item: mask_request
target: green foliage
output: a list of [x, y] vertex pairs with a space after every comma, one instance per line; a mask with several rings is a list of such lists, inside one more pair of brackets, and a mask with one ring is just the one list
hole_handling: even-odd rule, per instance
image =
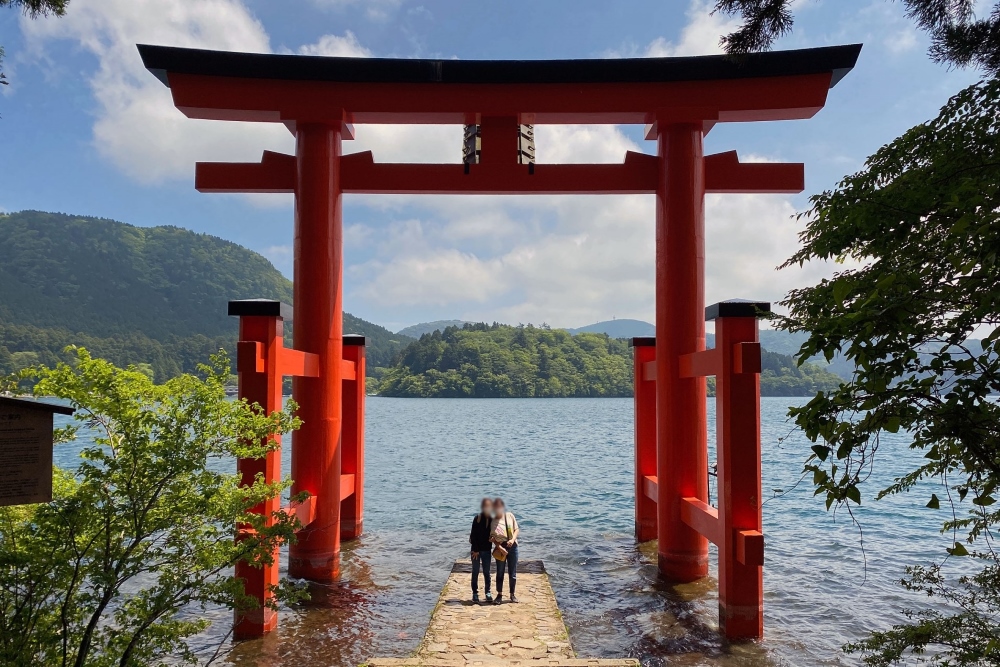
[[[185, 640], [205, 629], [208, 622], [194, 611], [212, 604], [244, 609], [252, 605], [231, 571], [236, 561], [269, 562], [274, 546], [293, 537], [294, 520], [279, 514], [271, 527], [249, 510], [259, 502], [279, 495], [288, 483], [265, 484], [260, 477], [249, 487], [240, 487], [238, 474], [218, 472], [219, 457], [262, 456], [271, 447], [267, 436], [297, 428], [299, 421], [286, 411], [265, 415], [242, 402], [227, 400], [224, 389], [230, 362], [220, 354], [202, 369], [202, 378], [184, 374], [158, 386], [137, 368], [122, 370], [79, 349], [74, 363], [28, 369], [20, 376], [34, 379], [34, 394], [67, 399], [77, 410], [78, 424], [58, 431], [59, 441], [73, 439], [82, 428], [96, 435], [95, 444], [85, 447], [74, 471], [57, 471], [52, 503], [0, 509], [0, 663], [13, 666], [44, 665], [148, 665], [170, 654], [192, 663], [198, 661]], [[255, 534], [236, 543], [233, 538], [238, 524], [250, 524]], [[283, 583], [277, 592], [284, 595], [292, 593]]]
[[[976, 0], [902, 0], [908, 17], [931, 36], [930, 56], [934, 61], [962, 67], [975, 66], [994, 74], [1000, 71], [1000, 4], [994, 3], [990, 11], [976, 14], [977, 4]], [[721, 39], [726, 52], [734, 54], [745, 54], [769, 49], [775, 40], [791, 30], [793, 22], [792, 8], [793, 0], [716, 0], [715, 11], [742, 17], [744, 22], [737, 30]]]
[[[158, 381], [196, 370], [198, 363], [220, 348], [233, 350], [239, 323], [227, 315], [227, 301], [244, 298], [268, 298], [292, 303], [292, 284], [261, 255], [222, 239], [173, 227], [141, 228], [106, 219], [29, 211], [0, 216], [0, 247], [4, 248], [4, 261], [0, 263], [0, 372], [16, 371], [4, 354], [34, 353], [47, 365], [67, 360], [64, 350], [70, 344], [82, 344], [98, 356], [120, 365], [149, 363]], [[410, 339], [344, 313], [344, 331], [368, 336], [368, 359], [371, 364], [388, 365]], [[291, 325], [285, 328], [291, 346]]]
[[106, 219], [29, 211], [0, 216], [0, 246], [5, 249], [4, 263], [0, 264], [0, 321], [43, 328], [58, 327], [102, 338], [123, 337], [135, 332], [162, 342], [170, 336], [235, 336], [236, 320], [227, 316], [227, 302], [232, 299], [265, 298], [291, 302], [291, 284], [264, 257], [223, 239], [172, 227], [137, 227]]
[[40, 17], [53, 15], [60, 16], [64, 15], [70, 0], [0, 0], [0, 8], [7, 7], [20, 9], [29, 17], [33, 19]]
[[41, 328], [0, 322], [0, 374], [12, 373], [39, 363], [50, 366], [63, 362], [71, 362], [74, 356], [67, 346], [79, 345], [88, 349], [96, 356], [105, 359], [118, 366], [146, 364], [152, 370], [154, 379], [161, 382], [180, 374], [196, 372], [201, 361], [220, 349], [234, 349], [235, 336], [220, 336], [212, 338], [197, 334], [185, 337], [169, 336], [164, 340], [156, 340], [138, 332], [107, 337], [97, 337], [82, 333], [73, 333], [64, 328]]
[[[632, 355], [626, 339], [612, 339], [605, 334], [583, 333], [572, 335], [566, 331], [532, 326], [514, 327], [495, 324], [467, 324], [461, 328], [453, 326], [421, 336], [419, 341], [406, 348], [396, 366], [388, 369], [375, 369], [380, 395], [404, 397], [542, 397], [633, 396]], [[762, 395], [777, 396], [804, 396], [836, 387], [841, 379], [809, 363], [798, 367], [790, 356], [763, 352]], [[714, 383], [709, 382], [709, 395], [714, 395]]]
[[[797, 355], [801, 361], [819, 353], [829, 359], [839, 352], [858, 367], [852, 379], [789, 413], [816, 446], [807, 468], [828, 505], [861, 501], [860, 488], [874, 467], [882, 433], [906, 432], [924, 456], [922, 464], [879, 492], [877, 497], [908, 491], [920, 480], [931, 479], [943, 485], [953, 503], [945, 512], [942, 530], [964, 533], [948, 553], [956, 557], [978, 552], [964, 545], [979, 545], [985, 564], [983, 585], [995, 586], [997, 562], [990, 531], [1000, 517], [994, 504], [1000, 477], [1000, 405], [989, 395], [1000, 392], [1000, 268], [997, 255], [1000, 250], [1000, 81], [990, 80], [971, 86], [954, 96], [935, 119], [912, 129], [870, 157], [862, 171], [844, 179], [836, 189], [812, 197], [801, 249], [786, 265], [818, 260], [853, 261], [860, 264], [812, 287], [792, 291], [785, 302], [791, 314], [781, 326], [810, 335]], [[980, 659], [995, 665], [998, 591], [984, 591], [977, 604], [955, 616], [922, 616], [919, 623], [876, 636], [856, 648], [869, 652], [869, 664], [884, 664], [885, 650], [942, 650], [938, 664], [973, 665], [963, 647], [981, 645]], [[979, 627], [993, 629], [968, 638], [961, 646], [937, 642], [927, 623], [944, 633], [953, 622], [972, 634]], [[938, 573], [914, 570], [914, 581], [943, 591]], [[970, 334], [984, 326], [994, 331], [985, 340], [970, 345]], [[957, 599], [971, 594], [970, 579], [953, 592]], [[981, 624], [962, 621], [962, 613], [977, 615]], [[940, 508], [938, 496], [933, 494], [927, 507]]]
[[766, 396], [811, 396], [817, 393], [836, 389], [843, 380], [825, 369], [810, 363], [798, 365], [791, 356], [762, 350], [761, 395]]
[[388, 366], [394, 363], [403, 349], [414, 341], [415, 339], [405, 335], [394, 333], [379, 325], [368, 322], [345, 312], [343, 316], [343, 329], [346, 334], [358, 334], [365, 335], [367, 339], [366, 356], [366, 362], [369, 367]]
[[[0, 8], [17, 8], [22, 10], [25, 15], [33, 19], [42, 16], [61, 16], [65, 14], [65, 10], [70, 0], [0, 0]], [[0, 84], [7, 86], [8, 82], [2, 68], [4, 54], [4, 49], [0, 45]]]
[[847, 652], [867, 654], [865, 663], [873, 667], [887, 667], [907, 660], [916, 647], [931, 647], [948, 647], [945, 656], [935, 655], [927, 660], [933, 664], [972, 667], [1000, 664], [1000, 617], [996, 614], [1000, 606], [1000, 569], [994, 559], [987, 557], [983, 568], [975, 574], [961, 577], [956, 587], [942, 575], [940, 566], [907, 567], [907, 578], [901, 582], [906, 589], [932, 597], [958, 611], [950, 614], [933, 608], [906, 613], [909, 623], [896, 625], [892, 629], [873, 633], [866, 640], [847, 646]]
[[404, 351], [398, 364], [385, 372], [380, 388], [381, 395], [404, 397], [553, 397], [630, 396], [632, 391], [631, 356], [627, 341], [614, 339], [600, 334], [582, 334], [574, 336], [565, 331], [531, 326], [515, 327], [493, 323], [466, 325], [461, 329], [453, 326], [423, 336]]

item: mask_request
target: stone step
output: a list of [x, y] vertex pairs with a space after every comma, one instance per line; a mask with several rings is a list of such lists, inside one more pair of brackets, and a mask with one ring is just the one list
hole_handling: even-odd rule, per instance
[[[539, 561], [519, 562], [516, 591], [519, 603], [509, 603], [509, 584], [505, 583], [506, 596], [503, 605], [475, 604], [471, 601], [471, 561], [456, 561], [439, 598], [423, 640], [415, 655], [405, 658], [375, 658], [365, 663], [371, 667], [555, 667], [637, 667], [640, 663], [634, 659], [583, 659], [576, 656], [573, 650], [543, 563]], [[495, 564], [491, 575], [495, 591]]]
[[633, 658], [613, 659], [592, 659], [570, 658], [547, 660], [526, 660], [495, 658], [491, 656], [482, 656], [474, 657], [466, 656], [464, 660], [431, 658], [423, 659], [417, 657], [409, 658], [378, 658], [369, 660], [365, 665], [369, 667], [530, 667], [639, 667], [639, 661]]

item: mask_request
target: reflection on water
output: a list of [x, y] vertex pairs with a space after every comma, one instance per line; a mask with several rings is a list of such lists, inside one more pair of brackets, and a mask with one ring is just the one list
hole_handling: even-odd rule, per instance
[[[871, 504], [872, 486], [858, 515], [865, 530], [865, 557], [860, 550], [858, 532], [846, 515], [827, 514], [807, 481], [793, 489], [810, 448], [804, 439], [787, 436], [786, 406], [803, 399], [762, 399], [764, 495], [780, 488], [787, 493], [765, 503], [765, 642], [734, 647], [726, 646], [718, 636], [715, 579], [674, 587], [657, 580], [655, 544], [637, 545], [633, 542], [632, 403], [626, 399], [436, 400], [368, 398], [365, 536], [344, 547], [341, 583], [311, 587], [312, 600], [281, 612], [278, 631], [263, 639], [239, 644], [227, 659], [233, 665], [356, 665], [373, 656], [405, 656], [417, 647], [453, 561], [467, 553], [468, 527], [481, 497], [502, 495], [522, 526], [522, 559], [544, 559], [576, 652], [583, 657], [638, 657], [647, 665], [850, 665], [858, 661], [839, 652], [840, 645], [899, 619], [895, 611], [912, 601], [896, 584], [904, 564], [938, 557], [946, 540], [938, 534], [939, 517], [914, 496]], [[918, 457], [900, 439], [882, 442], [882, 479], [889, 479]], [[230, 614], [219, 611], [208, 641], [226, 635]], [[63, 465], [71, 463], [72, 450], [59, 449]], [[709, 402], [710, 432], [714, 427], [714, 401]]]

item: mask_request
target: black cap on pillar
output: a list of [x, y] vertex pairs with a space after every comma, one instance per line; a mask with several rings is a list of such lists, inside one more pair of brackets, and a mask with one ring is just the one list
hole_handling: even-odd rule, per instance
[[706, 321], [712, 321], [719, 318], [728, 317], [752, 317], [757, 318], [767, 316], [770, 312], [771, 304], [768, 302], [756, 301], [741, 299], [733, 299], [716, 303], [706, 307], [705, 312]]
[[280, 301], [265, 299], [246, 299], [228, 301], [228, 316], [241, 316], [278, 317], [290, 322], [293, 318], [293, 306]]

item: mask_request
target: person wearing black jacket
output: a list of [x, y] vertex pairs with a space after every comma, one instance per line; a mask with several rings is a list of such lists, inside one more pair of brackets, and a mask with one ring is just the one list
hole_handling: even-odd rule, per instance
[[481, 503], [481, 512], [475, 516], [473, 521], [470, 536], [472, 567], [472, 600], [475, 604], [479, 602], [478, 584], [479, 572], [482, 568], [485, 585], [485, 594], [487, 603], [491, 603], [493, 599], [491, 589], [492, 544], [490, 540], [493, 507], [491, 502], [488, 498], [484, 498]]

